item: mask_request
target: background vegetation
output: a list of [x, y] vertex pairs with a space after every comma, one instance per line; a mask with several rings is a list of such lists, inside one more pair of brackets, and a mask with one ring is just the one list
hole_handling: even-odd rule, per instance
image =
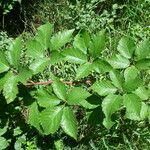
[[[75, 29], [74, 34], [75, 35], [79, 32], [86, 30], [92, 35], [105, 28], [107, 37], [106, 49], [103, 56], [111, 55], [116, 52], [118, 43], [121, 37], [125, 36], [129, 36], [137, 43], [149, 38], [150, 34], [150, 1], [148, 0], [90, 0], [0, 0], [0, 50], [4, 50], [7, 51], [13, 40], [22, 33], [24, 41], [33, 37], [35, 34], [38, 27], [48, 22], [54, 25], [54, 33], [68, 29]], [[141, 121], [132, 121], [128, 119], [119, 118], [116, 124], [108, 131], [102, 124], [102, 121], [92, 124], [90, 123], [88, 117], [91, 112], [85, 111], [80, 107], [74, 108], [78, 122], [78, 141], [76, 141], [67, 135], [61, 130], [54, 134], [50, 135], [43, 135], [38, 132], [36, 128], [32, 127], [25, 122], [28, 113], [27, 104], [22, 103], [22, 101], [18, 100], [7, 105], [4, 97], [1, 92], [0, 101], [0, 117], [1, 121], [0, 123], [1, 127], [0, 132], [0, 149], [15, 149], [19, 150], [24, 149], [30, 150], [35, 149], [44, 149], [42, 150], [55, 149], [59, 150], [64, 149], [106, 149], [111, 150], [120, 149], [137, 149], [148, 150], [150, 147], [150, 126], [147, 120]], [[62, 62], [54, 65], [52, 69], [53, 73], [63, 80], [68, 80], [73, 81], [75, 78], [75, 73], [78, 67], [78, 64], [72, 64], [68, 62]], [[21, 85], [18, 90], [23, 91], [19, 98], [31, 99], [29, 94], [30, 90], [34, 90], [34, 87], [28, 89]], [[44, 72], [34, 76], [35, 80], [45, 81], [50, 78], [49, 71]], [[108, 77], [106, 73], [101, 78], [96, 72], [91, 75], [97, 78], [96, 79]], [[30, 63], [29, 59], [22, 56], [26, 64]], [[149, 76], [144, 76], [146, 81], [149, 80]], [[95, 113], [101, 113], [97, 109]], [[37, 85], [35, 88], [41, 87]], [[84, 89], [87, 86], [83, 85]]]

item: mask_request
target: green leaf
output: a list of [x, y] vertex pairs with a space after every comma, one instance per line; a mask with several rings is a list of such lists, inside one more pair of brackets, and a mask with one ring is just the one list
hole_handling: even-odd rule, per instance
[[90, 124], [94, 126], [97, 125], [101, 125], [103, 121], [104, 116], [104, 112], [103, 114], [101, 106], [100, 106], [96, 107], [97, 108], [90, 110], [92, 111], [87, 111], [86, 113], [86, 117], [88, 120], [88, 124]]
[[0, 50], [0, 63], [4, 63], [5, 65], [9, 65], [8, 61], [7, 60], [6, 53], [5, 55], [6, 52]]
[[22, 84], [26, 84], [27, 80], [31, 77], [32, 77], [33, 72], [29, 69], [27, 68], [23, 68], [19, 70], [19, 73], [17, 77], [19, 82], [24, 83]]
[[55, 78], [52, 84], [53, 90], [55, 94], [56, 94], [58, 98], [65, 101], [67, 96], [67, 90], [66, 85], [57, 79]]
[[136, 62], [136, 67], [141, 70], [146, 69], [150, 69], [150, 59], [143, 59]]
[[29, 107], [28, 122], [29, 124], [33, 126], [40, 132], [42, 132], [42, 131], [40, 127], [40, 113], [38, 109], [38, 106], [36, 102], [33, 102]]
[[88, 48], [91, 40], [90, 33], [87, 31], [85, 30], [81, 32], [81, 36], [84, 40], [84, 42], [87, 48]]
[[150, 105], [148, 108], [148, 118], [150, 124]]
[[22, 141], [21, 143], [20, 138], [18, 138], [15, 143], [14, 146], [15, 150], [23, 150], [22, 145]]
[[64, 150], [64, 147], [63, 142], [60, 138], [60, 140], [58, 140], [54, 142], [56, 150]]
[[101, 56], [102, 49], [103, 51], [105, 47], [106, 38], [105, 40], [105, 30], [103, 30], [94, 35], [91, 42], [89, 46], [89, 53], [93, 58], [97, 58]]
[[70, 62], [76, 63], [80, 63], [78, 64], [83, 63], [87, 62], [87, 56], [81, 51], [79, 49], [69, 48], [70, 49], [65, 49], [62, 53], [65, 57], [66, 60]]
[[109, 95], [103, 100], [102, 105], [102, 109], [105, 115], [105, 118], [103, 122], [104, 126], [108, 129], [110, 129], [114, 124], [113, 120], [112, 122], [111, 119], [112, 114], [119, 110], [122, 105], [123, 100], [122, 97], [123, 96], [111, 94]]
[[115, 85], [114, 86], [120, 89], [122, 89], [123, 84], [124, 80], [123, 76], [122, 75], [119, 71], [115, 70], [111, 70], [113, 71], [110, 71], [109, 75], [111, 80], [113, 81], [111, 82]]
[[3, 91], [3, 95], [4, 95], [8, 104], [14, 101], [18, 93], [18, 89], [17, 85], [18, 79], [17, 81], [17, 76], [15, 76], [12, 74], [9, 79], [8, 77], [7, 80], [4, 85]]
[[23, 132], [21, 128], [19, 127], [17, 127], [14, 129], [13, 136], [18, 136], [22, 134]]
[[126, 117], [132, 120], [140, 120], [140, 115], [142, 104], [141, 100], [137, 95], [133, 94], [126, 94], [122, 97], [124, 98], [123, 102], [125, 107], [126, 107]]
[[50, 134], [54, 134], [58, 129], [60, 125], [62, 117], [63, 111], [62, 107], [55, 107], [51, 108], [48, 108], [42, 111], [40, 115], [40, 121], [45, 134], [47, 135]]
[[40, 44], [41, 45], [43, 50], [46, 50], [49, 46], [50, 41], [50, 37], [53, 31], [53, 25], [49, 23], [47, 23], [39, 27], [37, 32], [36, 39]]
[[112, 68], [110, 64], [104, 60], [100, 59], [98, 59], [94, 61], [92, 65], [94, 70], [99, 73], [103, 72], [101, 73], [106, 72], [112, 71], [111, 70]]
[[53, 31], [53, 27], [50, 23], [46, 23], [46, 24], [39, 27], [36, 35], [32, 41], [31, 39], [27, 42], [26, 46], [27, 44], [27, 52], [26, 52], [28, 56], [30, 56], [34, 58], [43, 58], [44, 56], [45, 50], [47, 50], [49, 46], [50, 41], [50, 37]]
[[82, 39], [81, 34], [77, 34], [74, 39], [73, 45], [75, 49], [78, 49], [85, 54], [87, 53], [87, 48], [83, 38]]
[[9, 66], [6, 65], [0, 62], [0, 73], [2, 73], [9, 70]]
[[119, 44], [117, 48], [121, 55], [129, 59], [133, 57], [132, 56], [135, 50], [135, 46], [134, 42], [131, 38], [127, 37], [125, 37], [121, 38], [121, 40], [119, 42]]
[[80, 87], [76, 87], [72, 88], [69, 92], [67, 96], [67, 102], [72, 105], [80, 104], [78, 103], [84, 100], [88, 98], [86, 97], [89, 97], [91, 94], [87, 91], [84, 89]]
[[84, 64], [83, 64], [80, 66], [79, 67], [76, 72], [78, 72], [76, 74], [76, 78], [77, 80], [85, 77], [89, 75], [93, 69], [92, 64], [88, 62]]
[[45, 49], [43, 49], [42, 45], [35, 39], [31, 40], [31, 38], [26, 44], [27, 49], [26, 54], [31, 57], [36, 58], [42, 58], [40, 59], [44, 58]]
[[21, 50], [22, 46], [22, 37], [21, 36], [17, 38], [16, 38], [11, 45], [8, 52], [8, 59], [9, 63], [18, 69], [20, 65]]
[[140, 115], [140, 117], [143, 121], [144, 120], [148, 117], [148, 105], [146, 105], [143, 101], [142, 103]]
[[50, 62], [50, 59], [48, 58], [39, 58], [41, 59], [37, 59], [32, 62], [32, 64], [28, 67], [34, 72], [32, 73], [36, 74], [40, 72], [44, 72], [43, 71]]
[[149, 57], [150, 51], [150, 40], [148, 39], [147, 39], [143, 41], [137, 46], [135, 53], [136, 52], [137, 59], [140, 60], [146, 58], [148, 55]]
[[76, 140], [77, 140], [77, 121], [75, 116], [72, 110], [73, 109], [68, 108], [70, 107], [65, 107], [63, 110], [63, 114], [61, 122], [61, 126], [65, 133], [72, 137]]
[[0, 92], [4, 87], [5, 83], [7, 82], [10, 77], [11, 79], [12, 73], [11, 72], [7, 72], [5, 75], [0, 78]]
[[108, 130], [112, 128], [111, 127], [116, 123], [113, 121], [109, 118], [104, 118], [103, 123], [103, 124]]
[[59, 52], [57, 51], [52, 51], [51, 53], [50, 60], [50, 64], [53, 65], [57, 63], [59, 63], [64, 60], [64, 56]]
[[138, 87], [142, 85], [142, 81], [139, 77], [139, 73], [138, 69], [134, 66], [131, 66], [127, 68], [124, 72], [124, 76], [125, 80], [124, 87], [128, 92], [130, 92], [134, 90]]
[[134, 66], [131, 66], [127, 68], [124, 72], [125, 83], [126, 82], [130, 82], [132, 80], [136, 79], [139, 74], [139, 73], [138, 69]]
[[79, 102], [79, 106], [80, 104], [83, 108], [90, 109], [96, 109], [94, 108], [98, 107], [98, 105], [89, 103], [87, 100], [83, 100]]
[[37, 103], [42, 107], [53, 107], [59, 104], [60, 102], [60, 100], [55, 96], [51, 94], [51, 95], [45, 90], [41, 88], [42, 89], [37, 90], [36, 95]]
[[117, 91], [116, 87], [112, 85], [110, 81], [101, 80], [103, 81], [98, 81], [93, 84], [90, 88], [95, 92], [102, 96], [105, 96], [116, 92]]
[[99, 106], [100, 104], [101, 106], [102, 101], [100, 96], [96, 94], [97, 95], [93, 94], [89, 96], [86, 100], [88, 103]]
[[7, 132], [8, 125], [4, 126], [6, 127], [0, 128], [0, 136], [1, 136]]
[[106, 118], [110, 118], [114, 112], [115, 113], [118, 109], [119, 110], [123, 102], [122, 96], [118, 95], [111, 94], [106, 97], [104, 99], [102, 103], [102, 109], [104, 113]]
[[74, 39], [74, 40], [73, 44], [74, 48], [81, 50], [84, 54], [87, 54], [87, 49], [89, 45], [90, 41], [90, 37], [89, 33], [85, 31], [85, 32], [77, 34]]
[[137, 88], [133, 93], [135, 94], [143, 100], [147, 100], [149, 97], [149, 93], [147, 89], [143, 86], [139, 87], [138, 86], [138, 90]]
[[0, 73], [4, 72], [9, 70], [9, 65], [4, 53], [5, 52], [0, 51]]
[[75, 30], [65, 30], [67, 31], [59, 32], [52, 37], [50, 41], [50, 49], [53, 50], [57, 50], [64, 46], [66, 43], [70, 42], [71, 38], [72, 40], [72, 35], [74, 31]]
[[8, 141], [3, 137], [0, 137], [0, 148], [1, 150], [5, 150], [9, 145]]
[[101, 106], [101, 99], [97, 96], [93, 94], [93, 95], [88, 96], [86, 99], [87, 100], [83, 100], [79, 102], [79, 106], [80, 105], [85, 108], [88, 109], [94, 109], [98, 107], [100, 104]]
[[123, 56], [118, 54], [117, 55], [113, 55], [111, 58], [107, 59], [108, 63], [110, 63], [111, 66], [116, 69], [120, 69], [127, 68], [130, 64], [129, 60]]
[[123, 86], [124, 90], [128, 92], [132, 92], [138, 88], [138, 87], [143, 86], [143, 80], [139, 78], [135, 78], [137, 79], [130, 81], [132, 82], [125, 82]]

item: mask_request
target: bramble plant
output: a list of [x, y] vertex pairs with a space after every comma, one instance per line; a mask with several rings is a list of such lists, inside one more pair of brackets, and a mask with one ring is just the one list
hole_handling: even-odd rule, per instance
[[[112, 127], [120, 117], [138, 121], [143, 120], [150, 119], [150, 109], [149, 105], [150, 89], [149, 80], [147, 83], [145, 80], [149, 74], [150, 64], [150, 40], [147, 39], [136, 44], [132, 38], [128, 37], [122, 37], [119, 42], [116, 53], [104, 58], [103, 53], [106, 48], [106, 35], [105, 30], [100, 31], [93, 35], [91, 35], [85, 31], [78, 33], [73, 39], [73, 34], [74, 30], [66, 30], [53, 35], [53, 26], [48, 23], [39, 27], [35, 36], [27, 41], [23, 41], [22, 35], [16, 38], [8, 50], [2, 49], [0, 52], [0, 90], [2, 93], [1, 97], [5, 97], [6, 105], [10, 105], [17, 101], [25, 103], [26, 99], [30, 100], [30, 102], [27, 106], [28, 113], [24, 118], [28, 124], [36, 128], [43, 135], [55, 134], [61, 126], [64, 132], [76, 140], [78, 140], [78, 122], [74, 110], [75, 106], [83, 107], [85, 110], [90, 110], [94, 113], [96, 109], [101, 109], [104, 115], [103, 124], [108, 130]], [[76, 72], [76, 81], [62, 81], [52, 72], [51, 67], [65, 60], [70, 63], [75, 63], [79, 66]], [[44, 71], [49, 71], [50, 81], [40, 82], [37, 76]], [[22, 96], [24, 91], [20, 91], [20, 86], [24, 85], [31, 90], [28, 90], [28, 99]], [[93, 72], [106, 76], [97, 80], [92, 74]], [[6, 148], [9, 145], [5, 138], [1, 136], [2, 141]], [[6, 127], [4, 127], [0, 135], [6, 132]], [[101, 116], [103, 114], [96, 114], [97, 116]], [[8, 127], [9, 120], [6, 124]]]

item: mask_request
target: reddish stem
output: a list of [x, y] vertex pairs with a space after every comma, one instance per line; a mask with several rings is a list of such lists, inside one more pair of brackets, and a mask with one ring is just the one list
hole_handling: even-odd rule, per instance
[[[45, 81], [37, 82], [29, 81], [26, 85], [26, 86], [39, 85], [46, 85], [51, 84], [54, 82], [51, 80], [47, 81]], [[93, 82], [89, 80], [85, 80], [87, 81], [64, 81], [62, 82], [68, 85], [71, 85], [76, 84], [74, 85], [82, 83], [90, 84]]]

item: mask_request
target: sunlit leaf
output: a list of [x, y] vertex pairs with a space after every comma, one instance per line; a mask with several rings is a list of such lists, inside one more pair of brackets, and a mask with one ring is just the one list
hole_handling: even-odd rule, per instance
[[120, 40], [117, 48], [121, 55], [129, 59], [130, 58], [131, 58], [135, 50], [135, 46], [134, 42], [131, 38], [127, 37], [122, 37], [124, 38], [120, 38], [122, 39]]
[[63, 110], [63, 114], [61, 124], [61, 126], [65, 133], [72, 137], [76, 140], [77, 140], [77, 121], [75, 116], [72, 110], [73, 109], [68, 108], [70, 107], [65, 107]]
[[140, 120], [140, 115], [142, 104], [141, 100], [137, 95], [133, 94], [126, 94], [123, 96], [124, 100], [123, 102], [125, 107], [126, 107], [126, 117], [132, 120]]
[[55, 133], [58, 129], [60, 125], [62, 117], [62, 112], [63, 114], [62, 107], [54, 107], [52, 108], [48, 108], [42, 111], [40, 115], [40, 122], [44, 131], [44, 135], [45, 133], [46, 135]]
[[52, 37], [50, 41], [50, 49], [53, 50], [57, 50], [64, 46], [65, 46], [66, 43], [70, 42], [71, 38], [72, 40], [72, 35], [74, 31], [75, 30], [66, 30], [62, 32], [59, 32]]
[[101, 80], [103, 81], [98, 81], [93, 84], [90, 88], [95, 92], [102, 96], [104, 96], [108, 95], [112, 93], [115, 93], [117, 91], [116, 87], [112, 85], [110, 81]]

